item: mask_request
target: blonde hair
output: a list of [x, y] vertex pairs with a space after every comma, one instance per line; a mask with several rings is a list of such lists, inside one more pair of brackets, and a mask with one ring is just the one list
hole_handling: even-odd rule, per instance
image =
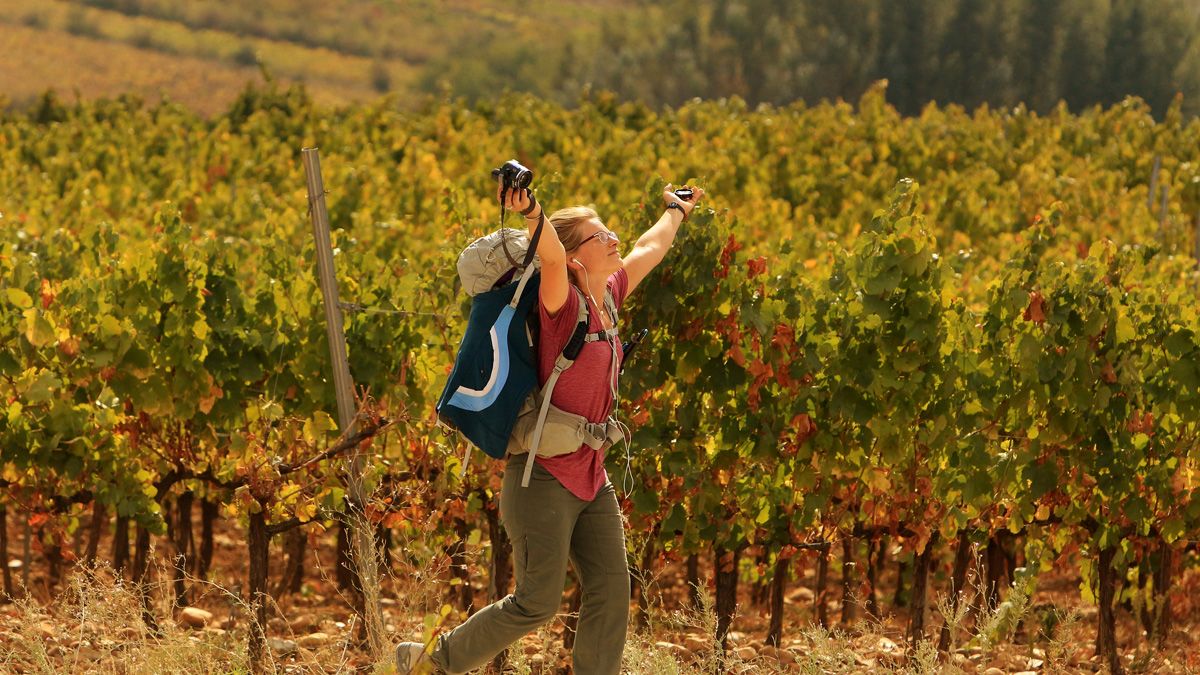
[[599, 214], [593, 208], [582, 206], [576, 206], [557, 210], [549, 216], [549, 222], [554, 228], [557, 235], [565, 250], [569, 251], [579, 246], [584, 238], [579, 227], [590, 220], [599, 218]]

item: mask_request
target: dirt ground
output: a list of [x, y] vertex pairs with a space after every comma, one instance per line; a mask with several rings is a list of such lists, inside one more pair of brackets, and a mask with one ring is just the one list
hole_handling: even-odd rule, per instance
[[[163, 630], [158, 635], [146, 630], [134, 588], [102, 566], [93, 576], [69, 569], [52, 588], [46, 566], [36, 555], [29, 574], [30, 592], [21, 600], [0, 604], [0, 645], [0, 672], [244, 672], [248, 613], [243, 599], [247, 580], [245, 533], [223, 518], [217, 522], [210, 582], [191, 580], [189, 604], [210, 614], [171, 607], [169, 541], [155, 537], [151, 575], [151, 610]], [[815, 627], [814, 572], [810, 564], [803, 578], [789, 583], [784, 608], [783, 650], [763, 645], [769, 622], [767, 605], [755, 605], [751, 585], [742, 583], [726, 664], [730, 672], [963, 672], [968, 673], [1099, 672], [1101, 660], [1094, 655], [1097, 607], [1083, 603], [1072, 565], [1042, 576], [1021, 622], [1002, 644], [991, 646], [978, 639], [989, 617], [967, 616], [955, 635], [952, 653], [938, 662], [926, 651], [906, 649], [906, 611], [891, 604], [896, 572], [891, 566], [881, 583], [882, 619], [841, 625], [841, 587], [832, 564], [827, 593], [831, 631]], [[336, 587], [334, 533], [313, 531], [309, 535], [302, 592], [275, 596], [268, 613], [267, 631], [274, 672], [389, 672], [390, 654], [371, 655], [362, 642], [349, 597]], [[715, 664], [711, 612], [680, 611], [688, 598], [680, 564], [667, 563], [649, 581], [648, 629], [632, 636], [626, 657], [630, 673], [701, 672]], [[1180, 572], [1173, 595], [1172, 629], [1162, 650], [1155, 650], [1128, 610], [1118, 609], [1118, 642], [1128, 673], [1200, 673], [1200, 568]], [[466, 613], [456, 608], [443, 616], [442, 605], [457, 604], [462, 589], [449, 584], [448, 561], [420, 569], [405, 569], [395, 562], [384, 580], [380, 602], [390, 641], [416, 639], [464, 620]], [[570, 593], [565, 593], [562, 614], [546, 627], [522, 640], [509, 654], [510, 671], [570, 673], [569, 651], [563, 647]], [[485, 549], [477, 544], [467, 552], [475, 609], [487, 603]], [[935, 640], [942, 623], [935, 595], [945, 592], [947, 569], [935, 572], [927, 632]], [[280, 541], [272, 541], [269, 586], [273, 591], [285, 563]], [[10, 517], [10, 570], [19, 581], [23, 573], [15, 554]], [[1063, 619], [1047, 638], [1042, 632], [1050, 619]], [[105, 560], [112, 543], [106, 535], [98, 549]], [[712, 576], [702, 564], [701, 579]]]

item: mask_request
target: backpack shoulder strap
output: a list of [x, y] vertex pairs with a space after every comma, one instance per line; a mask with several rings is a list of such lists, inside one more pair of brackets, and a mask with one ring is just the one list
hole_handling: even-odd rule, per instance
[[529, 453], [521, 482], [522, 487], [528, 487], [534, 463], [551, 402], [552, 393], [561, 374], [572, 365], [587, 341], [590, 316], [586, 301], [581, 291], [571, 285], [570, 287], [579, 297], [576, 326], [568, 342], [556, 360], [554, 367], [540, 393], [542, 399]]
[[606, 305], [615, 326], [618, 321], [618, 309], [615, 301], [615, 297], [612, 291], [611, 287], [606, 289], [605, 298]]
[[587, 334], [585, 341], [589, 343], [601, 340], [610, 340], [618, 335], [618, 321], [617, 310], [614, 296], [610, 288], [606, 290], [604, 301], [605, 306], [612, 321], [612, 327]]
[[585, 297], [581, 291], [573, 285], [568, 285], [579, 299], [576, 325], [571, 337], [565, 346], [559, 359], [566, 358], [568, 362], [564, 365], [564, 370], [577, 358], [585, 343], [592, 341], [587, 339], [590, 320], [590, 311]]

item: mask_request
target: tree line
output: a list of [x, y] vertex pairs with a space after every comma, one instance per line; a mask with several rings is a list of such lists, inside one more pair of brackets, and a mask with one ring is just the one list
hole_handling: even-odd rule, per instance
[[608, 20], [598, 31], [548, 39], [551, 46], [516, 41], [502, 30], [466, 36], [449, 57], [428, 64], [422, 86], [431, 93], [448, 89], [472, 99], [509, 89], [527, 91], [573, 104], [585, 89], [602, 89], [653, 105], [678, 105], [693, 98], [740, 97], [752, 105], [857, 98], [876, 80], [889, 80], [888, 99], [902, 114], [917, 114], [929, 103], [1008, 107], [1021, 103], [1042, 114], [1063, 101], [1074, 111], [1097, 104], [1110, 105], [1129, 96], [1142, 97], [1160, 117], [1178, 93], [1185, 93], [1184, 113], [1200, 113], [1200, 102], [1187, 98], [1200, 90], [1200, 5], [1184, 0], [734, 0], [695, 0], [663, 3]]

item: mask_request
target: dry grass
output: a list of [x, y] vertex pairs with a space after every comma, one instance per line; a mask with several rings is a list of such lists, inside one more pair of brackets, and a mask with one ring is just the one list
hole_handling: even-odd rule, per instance
[[65, 589], [48, 608], [27, 599], [17, 601], [13, 609], [14, 627], [5, 641], [11, 647], [0, 654], [0, 672], [48, 674], [69, 672], [110, 673], [234, 673], [247, 671], [246, 640], [236, 632], [192, 632], [169, 623], [157, 634], [147, 629], [143, 621], [141, 599], [135, 587], [103, 567], [91, 571], [72, 574]]
[[[148, 628], [143, 618], [142, 599], [137, 586], [102, 564], [90, 570], [77, 568], [67, 576], [63, 590], [45, 606], [21, 591], [0, 625], [0, 640], [7, 648], [0, 651], [0, 673], [98, 673], [102, 674], [155, 673], [250, 673], [248, 638], [254, 615], [240, 587], [230, 588], [188, 575], [192, 604], [213, 609], [214, 623], [198, 631], [166, 617], [173, 617], [171, 569], [165, 559], [152, 556], [157, 566], [149, 572], [146, 586], [152, 615], [157, 618], [158, 631]], [[345, 639], [334, 639], [325, 645], [307, 649], [281, 643], [300, 637], [287, 623], [288, 612], [268, 596], [268, 650], [286, 649], [293, 654], [266, 659], [266, 673], [314, 673], [354, 671], [364, 661], [350, 646], [356, 627], [352, 619], [344, 630]]]
[[[249, 673], [246, 645], [250, 612], [238, 591], [190, 579], [201, 606], [227, 605], [238, 624], [230, 630], [209, 628], [198, 632], [165, 620], [157, 634], [143, 624], [141, 600], [135, 587], [102, 566], [90, 572], [75, 571], [56, 600], [48, 606], [22, 599], [6, 610], [8, 621], [0, 625], [0, 673]], [[950, 614], [953, 635], [962, 635], [955, 659], [938, 659], [935, 635], [913, 650], [883, 645], [894, 631], [886, 621], [862, 620], [849, 629], [806, 627], [789, 640], [787, 661], [760, 652], [752, 658], [739, 657], [737, 648], [751, 643], [739, 637], [729, 652], [722, 653], [710, 637], [705, 648], [687, 652], [668, 640], [682, 642], [684, 636], [714, 636], [717, 618], [707, 593], [702, 608], [668, 611], [652, 605], [654, 632], [631, 632], [626, 645], [624, 674], [631, 675], [706, 675], [716, 672], [745, 673], [893, 673], [909, 675], [982, 672], [993, 660], [988, 652], [1001, 648], [994, 627], [1017, 619], [1034, 620], [1031, 611], [1014, 618], [1011, 608], [985, 608], [972, 632], [957, 624], [966, 616], [962, 610]], [[443, 604], [445, 567], [420, 573], [401, 564], [385, 582], [397, 598], [387, 601], [390, 617], [409, 620], [405, 625], [388, 625], [390, 640], [429, 639], [462, 618]], [[379, 675], [395, 672], [390, 646], [365, 655], [344, 638], [312, 651], [301, 649], [291, 658], [268, 660], [267, 672], [345, 672], [366, 667]], [[522, 675], [553, 672], [553, 667], [570, 660], [561, 647], [563, 615], [510, 648], [507, 672]], [[1043, 629], [1045, 673], [1078, 672], [1078, 664], [1069, 663], [1079, 615], [1052, 610], [1055, 619]], [[155, 616], [170, 616], [168, 570], [164, 566], [151, 574]], [[297, 638], [286, 625], [275, 624], [272, 635]], [[287, 609], [271, 604], [269, 616], [286, 617]], [[318, 562], [318, 574], [324, 576], [331, 570]], [[344, 630], [347, 637], [356, 632], [353, 622]]]

